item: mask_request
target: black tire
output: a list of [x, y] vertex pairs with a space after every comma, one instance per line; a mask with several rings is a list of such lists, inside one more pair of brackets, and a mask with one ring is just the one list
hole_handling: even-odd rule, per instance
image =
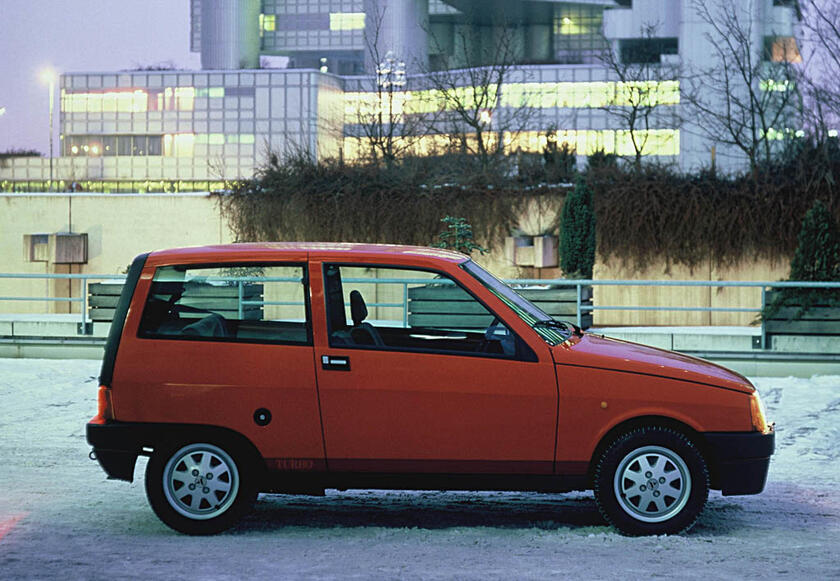
[[182, 441], [154, 452], [147, 466], [145, 480], [146, 491], [149, 502], [156, 515], [168, 526], [177, 531], [191, 535], [207, 535], [219, 533], [235, 525], [251, 508], [257, 496], [255, 464], [245, 449], [222, 438], [211, 436]]
[[599, 460], [595, 471], [594, 486], [595, 498], [601, 513], [608, 522], [625, 535], [647, 535], [674, 534], [685, 531], [695, 524], [707, 501], [709, 488], [709, 472], [704, 458], [692, 441], [684, 434], [668, 428], [649, 426], [636, 429], [618, 437], [609, 445]]

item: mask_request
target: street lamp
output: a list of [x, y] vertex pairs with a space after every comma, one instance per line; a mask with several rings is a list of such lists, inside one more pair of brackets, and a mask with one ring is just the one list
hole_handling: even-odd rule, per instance
[[398, 89], [405, 87], [406, 83], [406, 67], [405, 62], [398, 60], [392, 51], [388, 51], [383, 61], [377, 66], [377, 82], [380, 87], [387, 89], [394, 87]]
[[46, 68], [41, 71], [40, 76], [41, 81], [48, 85], [49, 91], [49, 190], [52, 191], [53, 185], [53, 128], [54, 108], [55, 92], [56, 72], [51, 68]]

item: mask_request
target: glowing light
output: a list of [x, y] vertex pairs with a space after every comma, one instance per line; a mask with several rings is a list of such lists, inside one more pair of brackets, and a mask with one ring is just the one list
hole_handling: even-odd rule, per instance
[[194, 145], [196, 141], [196, 135], [191, 133], [181, 133], [179, 134], [165, 134], [163, 137], [163, 155], [171, 157], [193, 157], [194, 153]]
[[482, 110], [480, 113], [479, 120], [481, 124], [486, 125], [490, 125], [492, 121], [492, 112], [488, 110]]
[[366, 16], [364, 12], [348, 13], [330, 13], [330, 31], [341, 31], [364, 30]]
[[[559, 144], [566, 144], [579, 154], [590, 155], [598, 151], [629, 156], [635, 155], [635, 151], [629, 131], [603, 130], [559, 130], [553, 136]], [[680, 152], [680, 131], [675, 129], [654, 129], [635, 132], [636, 143], [643, 143], [642, 155], [677, 156]], [[418, 155], [435, 155], [448, 150], [456, 136], [445, 134], [436, 134], [397, 139], [400, 145]], [[502, 138], [506, 149], [513, 151], [520, 149], [524, 152], [540, 153], [544, 150], [547, 140], [544, 132], [532, 131], [525, 131], [517, 133], [505, 132]], [[369, 147], [364, 138], [347, 137], [343, 140], [346, 160], [361, 159], [368, 153]], [[495, 144], [496, 134], [485, 136], [485, 144], [492, 148]], [[476, 144], [476, 136], [471, 134], [466, 136], [468, 144], [473, 148]]]
[[51, 67], [45, 67], [39, 71], [39, 78], [44, 84], [53, 85], [57, 82], [58, 75], [56, 71]]
[[262, 21], [262, 27], [261, 27], [263, 31], [272, 32], [276, 31], [276, 15], [270, 14], [266, 15], [261, 13], [260, 17]]

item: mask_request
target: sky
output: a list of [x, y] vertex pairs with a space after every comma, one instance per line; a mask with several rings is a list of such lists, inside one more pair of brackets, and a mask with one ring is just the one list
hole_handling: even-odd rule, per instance
[[[190, 52], [189, 0], [0, 0], [0, 109], [5, 108], [5, 114], [0, 115], [0, 152], [13, 148], [35, 149], [43, 153], [49, 152], [49, 86], [40, 79], [40, 71], [49, 66], [58, 72], [111, 71], [170, 61], [180, 68], [200, 69], [200, 55]], [[58, 134], [58, 104], [56, 100], [54, 134]]]

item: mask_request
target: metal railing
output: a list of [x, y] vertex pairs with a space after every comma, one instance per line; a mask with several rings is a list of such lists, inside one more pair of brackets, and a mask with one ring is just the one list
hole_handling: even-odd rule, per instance
[[89, 306], [87, 301], [89, 281], [101, 281], [112, 280], [125, 281], [126, 275], [67, 274], [18, 274], [0, 273], [0, 280], [7, 279], [32, 280], [55, 280], [80, 281], [79, 297], [23, 296], [0, 296], [0, 302], [7, 301], [46, 302], [50, 303], [61, 302], [80, 305], [80, 319], [79, 334], [89, 334], [90, 324], [88, 313]]
[[[812, 289], [840, 289], [840, 282], [770, 281], [691, 281], [627, 280], [555, 279], [514, 279], [505, 281], [516, 288], [530, 287], [565, 288], [574, 287], [576, 291], [576, 322], [580, 326], [584, 314], [599, 311], [699, 312], [720, 313], [760, 313], [767, 307], [767, 290], [789, 288]], [[583, 300], [583, 288], [596, 286], [611, 287], [635, 286], [639, 287], [761, 288], [761, 300], [759, 306], [732, 307], [608, 305], [590, 304]], [[125, 275], [67, 274], [18, 274], [0, 273], [0, 279], [31, 279], [80, 281], [79, 297], [27, 296], [0, 296], [0, 301], [57, 302], [64, 302], [80, 305], [80, 334], [89, 334], [88, 289], [90, 281], [120, 281], [125, 279]], [[401, 308], [403, 324], [407, 324], [409, 309], [409, 285], [430, 284], [440, 285], [453, 283], [445, 279], [359, 278], [348, 278], [343, 281], [349, 283], [399, 285], [403, 286], [401, 302], [371, 302], [368, 307]], [[300, 282], [300, 278], [254, 277], [236, 278], [239, 288], [239, 305], [240, 315], [244, 306], [259, 305], [300, 305], [300, 302], [277, 301], [245, 301], [242, 289], [246, 281]], [[761, 343], [763, 349], [766, 345], [766, 334], [764, 324], [761, 328]]]

